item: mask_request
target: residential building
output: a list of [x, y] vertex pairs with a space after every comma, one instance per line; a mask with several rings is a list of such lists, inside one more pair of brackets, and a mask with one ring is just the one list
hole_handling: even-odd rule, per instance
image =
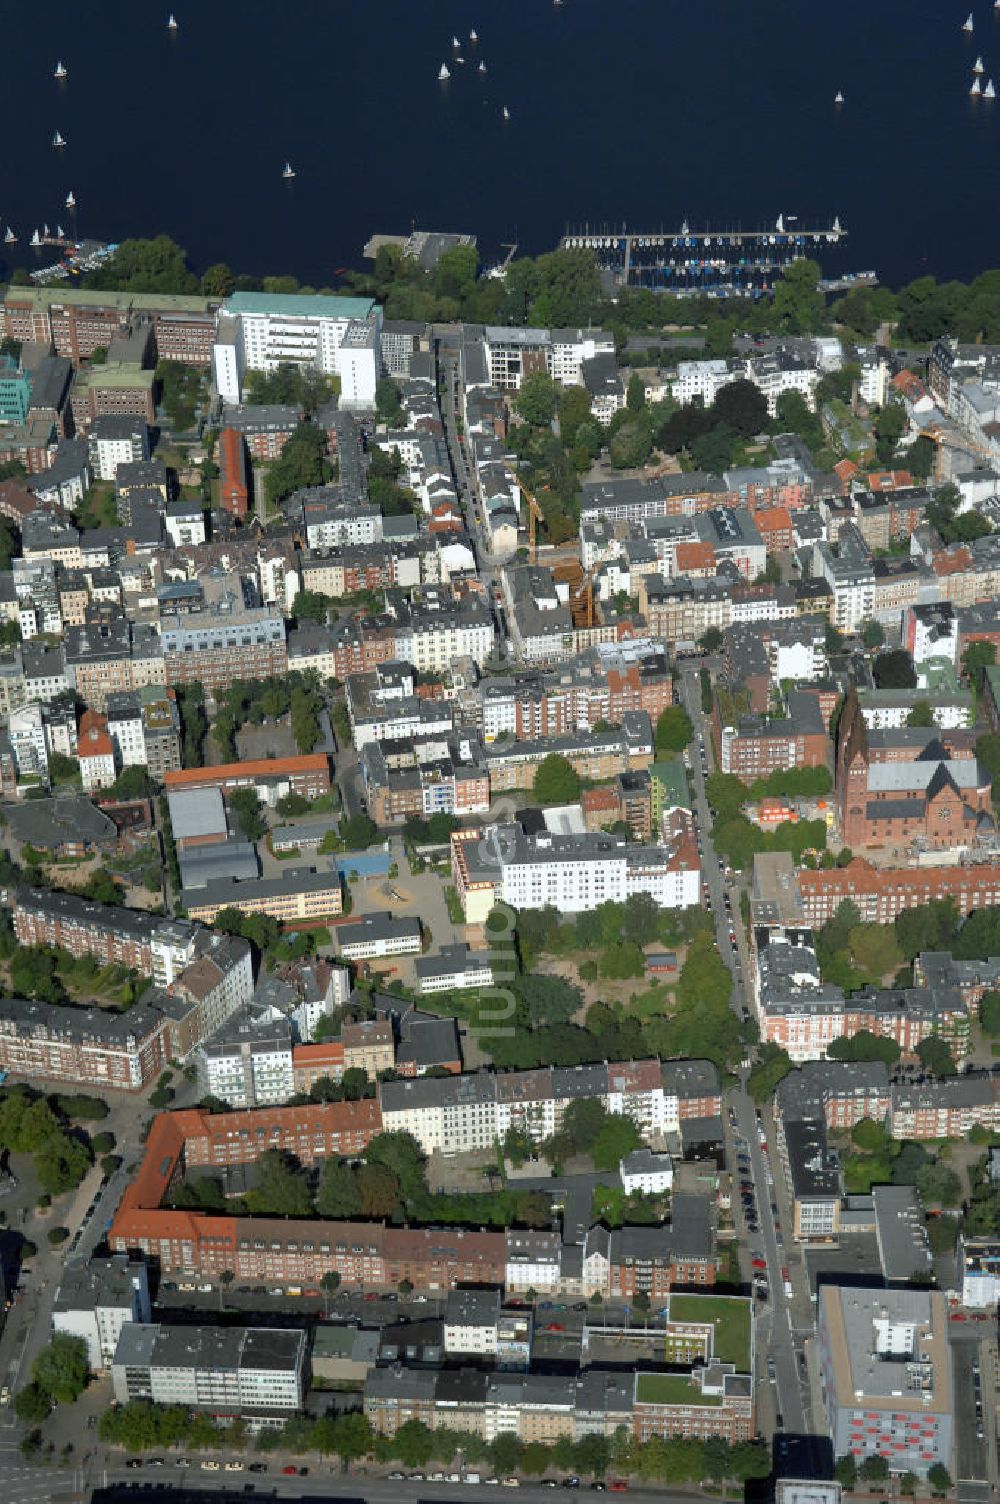
[[892, 1473], [912, 1472], [923, 1478], [935, 1463], [951, 1470], [953, 1461], [955, 1403], [945, 1301], [941, 1292], [923, 1289], [870, 1289], [824, 1283], [818, 1293], [817, 1348], [829, 1434], [834, 1456], [852, 1456], [859, 1465], [868, 1455], [885, 1457]]
[[287, 1416], [303, 1409], [306, 1378], [306, 1333], [301, 1330], [254, 1327], [184, 1326], [132, 1323], [122, 1328], [111, 1369], [112, 1388], [116, 1402], [121, 1405], [143, 1402], [197, 1409], [220, 1419], [252, 1416], [256, 1421]]
[[147, 424], [144, 418], [121, 416], [99, 416], [91, 423], [88, 438], [90, 463], [96, 479], [114, 481], [119, 465], [149, 459], [149, 441]]
[[146, 1266], [142, 1259], [130, 1259], [126, 1254], [115, 1254], [108, 1257], [72, 1258], [64, 1264], [52, 1305], [52, 1327], [54, 1332], [80, 1338], [86, 1343], [90, 1371], [97, 1373], [110, 1369], [121, 1332], [127, 1323], [148, 1323], [152, 1317]]
[[242, 608], [240, 603], [228, 601], [217, 607], [161, 618], [160, 635], [166, 684], [170, 686], [199, 682], [207, 690], [223, 689], [239, 678], [260, 679], [285, 676], [288, 667], [285, 624], [282, 614], [273, 607]]

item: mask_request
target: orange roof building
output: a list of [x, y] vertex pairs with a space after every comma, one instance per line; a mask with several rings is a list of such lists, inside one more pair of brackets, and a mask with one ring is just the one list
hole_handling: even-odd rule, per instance
[[77, 752], [84, 789], [88, 791], [110, 787], [116, 777], [114, 747], [107, 729], [108, 723], [106, 717], [93, 710], [87, 709], [81, 718], [77, 738]]
[[698, 540], [678, 543], [675, 550], [676, 570], [679, 575], [708, 577], [716, 574], [716, 557], [714, 548], [709, 541]]
[[324, 754], [315, 753], [291, 757], [253, 760], [210, 767], [169, 771], [164, 775], [164, 786], [168, 793], [182, 790], [217, 788], [224, 790], [251, 787], [278, 789], [299, 793], [307, 797], [318, 797], [330, 790], [329, 760]]

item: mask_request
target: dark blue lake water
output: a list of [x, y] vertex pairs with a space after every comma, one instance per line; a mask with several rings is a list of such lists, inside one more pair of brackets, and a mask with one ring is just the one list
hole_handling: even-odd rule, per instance
[[[107, 240], [166, 231], [183, 244], [198, 267], [220, 259], [250, 273], [290, 272], [319, 285], [359, 258], [369, 233], [419, 227], [474, 231], [488, 260], [510, 239], [532, 254], [552, 247], [568, 224], [628, 222], [634, 228], [771, 224], [780, 211], [808, 223], [840, 217], [851, 233], [836, 269], [874, 267], [890, 284], [924, 273], [965, 277], [1000, 262], [1000, 104], [969, 99], [972, 62], [980, 52], [1000, 91], [1000, 15], [989, 0], [975, 0], [973, 36], [960, 31], [971, 0], [639, 0], [419, 0], [173, 0], [180, 29], [167, 32], [170, 0], [46, 0], [8, 25], [3, 75], [8, 148], [0, 174], [0, 220], [21, 236], [9, 264], [28, 262], [27, 238], [43, 221]], [[79, 204], [73, 222], [62, 207], [71, 188]], [[58, 57], [69, 70], [64, 84], [51, 77]], [[465, 65], [454, 62], [453, 32], [461, 38]], [[454, 75], [446, 85], [436, 81], [443, 60]], [[286, 158], [297, 170], [294, 181], [281, 180]], [[61, 152], [50, 147], [55, 129], [67, 139]]]

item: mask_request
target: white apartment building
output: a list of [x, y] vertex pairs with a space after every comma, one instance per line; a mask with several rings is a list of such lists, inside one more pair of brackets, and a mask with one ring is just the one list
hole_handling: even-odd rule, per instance
[[42, 708], [39, 703], [30, 703], [10, 713], [7, 730], [14, 756], [18, 779], [35, 778], [48, 781], [48, 754]]
[[112, 1385], [115, 1399], [120, 1405], [143, 1400], [154, 1403], [186, 1405], [221, 1416], [255, 1412], [259, 1417], [299, 1411], [304, 1399], [306, 1332], [273, 1328], [170, 1327], [153, 1324], [131, 1323], [122, 1328], [112, 1366]]
[[383, 521], [381, 513], [369, 506], [350, 506], [336, 502], [324, 510], [319, 503], [314, 503], [305, 511], [306, 542], [309, 549], [327, 550], [344, 545], [350, 546], [365, 545], [382, 541]]
[[234, 1109], [277, 1105], [287, 1102], [295, 1092], [291, 1032], [283, 1021], [272, 1028], [261, 1026], [241, 1039], [237, 1030], [225, 1031], [222, 1040], [203, 1043], [196, 1052], [199, 1086]]
[[499, 1290], [451, 1290], [447, 1297], [443, 1329], [444, 1352], [449, 1355], [495, 1356], [498, 1349], [498, 1327], [501, 1311]]
[[537, 909], [552, 905], [565, 914], [593, 909], [608, 901], [621, 902], [633, 894], [649, 893], [660, 907], [686, 907], [698, 903], [700, 890], [698, 869], [673, 868], [665, 848], [628, 846], [620, 838], [589, 832], [581, 835], [541, 833], [531, 841], [517, 841], [504, 856], [499, 875], [499, 897], [516, 909]]
[[778, 398], [786, 391], [797, 391], [811, 408], [815, 408], [815, 391], [821, 376], [819, 370], [793, 358], [777, 355], [748, 361], [745, 374], [740, 372], [734, 380], [742, 376], [754, 384], [767, 400], [770, 417], [776, 417]]
[[354, 320], [347, 327], [335, 356], [336, 372], [341, 382], [340, 407], [350, 410], [374, 411], [376, 386], [381, 372], [378, 321], [373, 317], [362, 320]]
[[246, 367], [242, 336], [242, 326], [239, 317], [223, 314], [219, 319], [212, 351], [212, 364], [214, 381], [222, 402], [237, 405], [241, 402], [242, 377]]
[[1000, 1298], [1000, 1241], [991, 1237], [962, 1237], [959, 1241], [957, 1253], [957, 1266], [961, 1276], [961, 1303], [966, 1308], [987, 1310], [995, 1315]]
[[445, 609], [425, 612], [414, 611], [407, 623], [401, 624], [397, 632], [396, 656], [422, 672], [444, 671], [457, 658], [470, 656], [480, 669], [493, 651], [495, 630], [487, 608]]
[[666, 1153], [655, 1153], [646, 1147], [634, 1151], [620, 1161], [619, 1170], [623, 1188], [626, 1194], [658, 1194], [672, 1189], [674, 1176], [671, 1156]]
[[582, 367], [584, 362], [600, 354], [615, 354], [614, 337], [602, 330], [564, 329], [553, 329], [551, 333], [549, 373], [556, 382], [565, 386], [582, 385]]
[[614, 337], [602, 330], [522, 328], [502, 326], [487, 326], [484, 331], [483, 344], [490, 383], [505, 389], [519, 390], [523, 376], [542, 370], [562, 385], [582, 385], [582, 363], [600, 354], [614, 353]]
[[119, 465], [149, 459], [149, 443], [147, 426], [141, 419], [117, 416], [100, 416], [93, 421], [88, 438], [90, 459], [96, 480], [114, 480]]
[[721, 388], [736, 379], [730, 370], [729, 362], [724, 359], [711, 359], [696, 361], [683, 361], [678, 363], [677, 376], [673, 384], [673, 397], [682, 405], [689, 405], [699, 399], [706, 408], [711, 406]]
[[645, 1138], [661, 1132], [676, 1132], [683, 1117], [714, 1115], [719, 1111], [719, 1083], [717, 1070], [705, 1061], [684, 1061], [665, 1064], [652, 1060], [487, 1074], [415, 1078], [381, 1083], [379, 1094], [384, 1130], [410, 1132], [428, 1154], [435, 1151], [450, 1155], [474, 1147], [490, 1146], [516, 1127], [540, 1143], [559, 1130], [569, 1104], [584, 1099], [599, 1100], [607, 1111], [631, 1117]]
[[64, 1265], [52, 1309], [52, 1331], [80, 1338], [86, 1343], [89, 1368], [96, 1373], [111, 1367], [122, 1329], [128, 1323], [149, 1323], [151, 1311], [146, 1267], [141, 1259], [130, 1260], [124, 1253], [104, 1258], [94, 1258], [87, 1262], [80, 1258], [71, 1259]]
[[869, 406], [883, 406], [887, 399], [891, 374], [887, 353], [876, 347], [858, 348], [857, 357], [860, 373], [858, 384], [858, 393], [860, 400]]
[[[279, 294], [240, 292], [231, 296], [221, 311], [219, 330], [227, 335], [228, 350], [235, 350], [235, 357], [228, 354], [222, 359], [241, 363], [240, 378], [246, 370], [275, 370], [280, 364], [291, 363], [311, 366], [328, 375], [337, 373], [337, 353], [352, 323], [374, 319], [379, 328], [382, 315], [377, 305], [370, 299], [306, 294]], [[234, 344], [228, 342], [231, 332], [230, 319], [236, 322], [240, 332]]]
[[812, 575], [825, 579], [833, 591], [834, 603], [833, 624], [842, 632], [853, 632], [874, 615], [875, 578], [869, 554], [854, 524], [847, 524], [841, 530], [839, 542], [840, 554], [836, 556], [826, 541], [813, 544]]
[[136, 695], [127, 693], [109, 695], [106, 709], [108, 734], [111, 738], [119, 767], [145, 766], [147, 759], [140, 701]]

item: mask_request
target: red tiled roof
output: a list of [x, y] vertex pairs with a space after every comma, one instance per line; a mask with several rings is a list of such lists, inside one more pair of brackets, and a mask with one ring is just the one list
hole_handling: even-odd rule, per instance
[[315, 753], [283, 758], [252, 760], [216, 766], [165, 772], [164, 781], [165, 788], [175, 789], [197, 784], [208, 776], [223, 782], [230, 778], [279, 776], [283, 774], [329, 771], [328, 758], [323, 754]]

